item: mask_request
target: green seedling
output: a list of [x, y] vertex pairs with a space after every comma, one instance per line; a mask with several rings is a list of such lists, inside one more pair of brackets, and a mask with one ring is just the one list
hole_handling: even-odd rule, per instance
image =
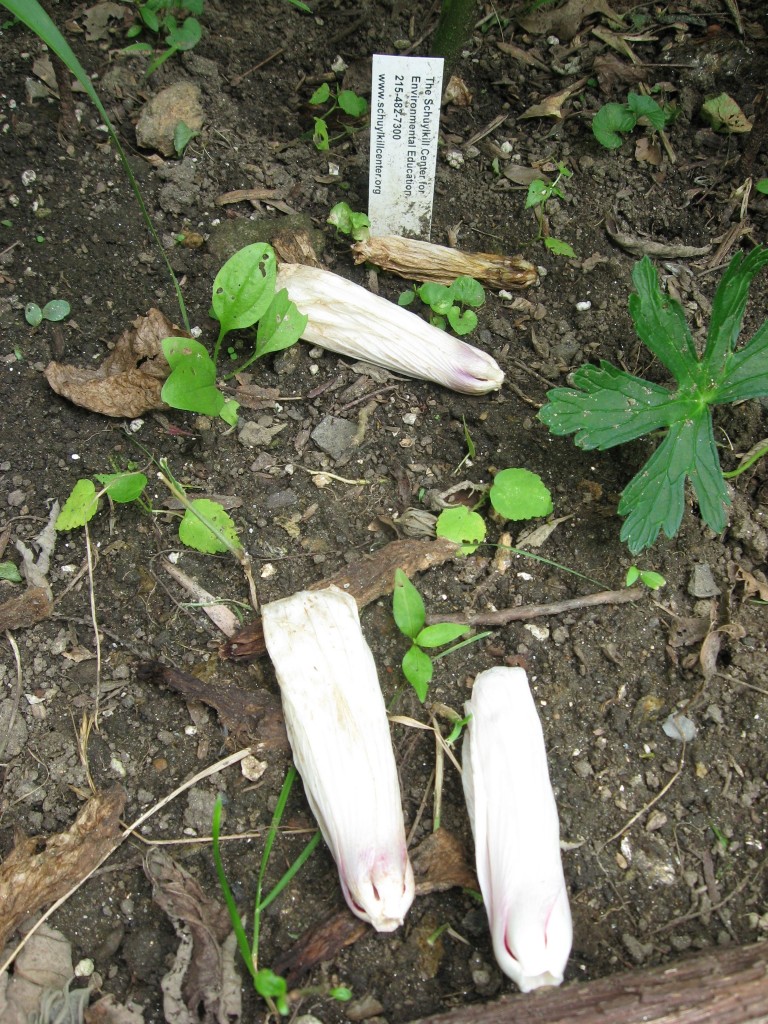
[[625, 580], [625, 585], [629, 587], [633, 586], [638, 580], [650, 589], [654, 591], [658, 590], [666, 585], [666, 580], [664, 576], [653, 571], [643, 570], [633, 564], [628, 569]]
[[546, 205], [553, 197], [564, 199], [565, 194], [559, 184], [564, 180], [572, 177], [573, 172], [568, 169], [564, 163], [558, 163], [558, 173], [554, 181], [550, 183], [538, 178], [531, 182], [528, 188], [525, 204], [525, 209], [532, 209], [536, 218], [538, 227], [537, 241], [543, 239], [546, 248], [555, 254], [573, 258], [577, 255], [570, 244], [561, 240], [551, 237], [548, 233], [548, 224], [546, 216]]
[[173, 139], [174, 149], [178, 157], [183, 156], [185, 149], [192, 140], [200, 135], [199, 131], [191, 129], [184, 121], [179, 121], [175, 126]]
[[755, 189], [762, 194], [768, 195], [768, 178], [763, 178], [758, 180], [755, 184]]
[[237, 422], [238, 403], [226, 397], [217, 387], [217, 363], [224, 338], [233, 330], [242, 330], [258, 324], [252, 353], [230, 376], [241, 372], [255, 360], [269, 353], [280, 351], [296, 343], [306, 327], [307, 319], [290, 300], [286, 289], [275, 292], [276, 262], [274, 250], [268, 244], [256, 243], [240, 250], [227, 261], [217, 274], [213, 285], [212, 316], [219, 321], [220, 326], [212, 357], [201, 343], [189, 338], [168, 338], [163, 341], [163, 352], [172, 370], [161, 391], [162, 400], [174, 408], [221, 418], [231, 426]]
[[[538, 475], [526, 469], [510, 468], [497, 473], [487, 495], [495, 512], [506, 520], [519, 521], [550, 515], [553, 510], [551, 493]], [[485, 538], [487, 530], [485, 520], [476, 510], [484, 504], [486, 497], [485, 493], [472, 511], [463, 504], [441, 511], [435, 527], [437, 536], [446, 538], [462, 545], [461, 554], [472, 554]]]
[[572, 387], [552, 389], [538, 417], [558, 436], [573, 434], [576, 445], [584, 450], [602, 450], [632, 441], [657, 430], [666, 431], [663, 441], [623, 491], [617, 511], [626, 518], [620, 535], [634, 555], [653, 544], [662, 530], [671, 539], [679, 529], [685, 504], [685, 483], [690, 479], [704, 523], [717, 534], [725, 528], [730, 501], [719, 460], [712, 423], [712, 406], [768, 396], [768, 319], [747, 343], [736, 348], [752, 279], [768, 262], [768, 248], [758, 246], [747, 255], [737, 252], [723, 274], [712, 304], [710, 324], [703, 354], [699, 356], [680, 303], [661, 292], [655, 268], [647, 257], [635, 264], [632, 276], [636, 290], [629, 298], [629, 311], [640, 339], [677, 382], [674, 390], [620, 370], [607, 362], [581, 367], [571, 378]]
[[465, 465], [471, 465], [476, 453], [476, 448], [468, 428], [464, 417], [462, 415], [462, 424], [466, 448], [466, 453], [459, 464], [455, 468], [452, 475], [457, 475]]
[[598, 142], [607, 149], [618, 149], [624, 142], [623, 136], [632, 132], [638, 123], [648, 126], [652, 132], [663, 131], [678, 114], [675, 110], [666, 106], [662, 106], [650, 96], [629, 92], [626, 103], [609, 103], [602, 106], [595, 115], [592, 121], [592, 131]]
[[51, 322], [58, 322], [63, 320], [70, 314], [70, 304], [65, 300], [56, 299], [50, 301], [42, 308], [34, 303], [28, 303], [25, 307], [24, 315], [27, 322], [30, 326], [35, 327], [39, 326], [43, 320]]
[[[143, 3], [134, 3], [139, 19], [128, 31], [127, 38], [134, 38], [145, 31], [157, 37], [163, 36], [166, 49], [150, 63], [145, 73], [147, 78], [175, 53], [188, 51], [194, 48], [202, 37], [202, 27], [196, 16], [202, 14], [205, 0], [147, 0]], [[147, 42], [136, 42], [125, 48], [123, 53], [154, 52], [155, 46]]]
[[[286, 776], [268, 829], [257, 878], [253, 915], [253, 939], [249, 941], [224, 869], [220, 848], [220, 835], [222, 800], [219, 795], [214, 807], [212, 826], [212, 854], [218, 879], [237, 940], [239, 950], [256, 992], [264, 998], [272, 1014], [285, 1016], [289, 1014], [288, 989], [286, 980], [268, 968], [259, 968], [259, 942], [262, 913], [280, 894], [293, 879], [307, 861], [320, 841], [320, 832], [316, 832], [270, 892], [264, 896], [263, 886], [271, 852], [297, 772], [292, 765]], [[336, 987], [329, 990], [313, 989], [298, 990], [296, 996], [325, 994], [342, 1002], [351, 998], [351, 991], [344, 987]]]
[[342, 201], [338, 203], [330, 210], [327, 222], [335, 227], [339, 233], [349, 236], [356, 241], [366, 240], [370, 233], [370, 221], [366, 214], [353, 211], [347, 203]]
[[432, 282], [427, 282], [402, 293], [398, 298], [398, 304], [402, 306], [410, 306], [417, 297], [431, 309], [430, 324], [444, 330], [447, 323], [457, 335], [466, 335], [476, 328], [478, 319], [474, 309], [482, 306], [485, 301], [485, 292], [481, 284], [470, 276], [459, 276], [448, 286]]
[[333, 112], [340, 110], [345, 114], [354, 119], [362, 118], [368, 111], [368, 104], [365, 98], [360, 96], [352, 90], [340, 90], [334, 85], [333, 93], [327, 81], [317, 88], [308, 101], [312, 106], [321, 107], [331, 103], [324, 111], [322, 117], [314, 117], [314, 129], [312, 138], [315, 146], [320, 152], [329, 150], [331, 143], [354, 130], [346, 126], [341, 135], [333, 139], [330, 138], [328, 123], [328, 119]]
[[189, 321], [181, 289], [165, 249], [151, 218], [126, 153], [88, 74], [57, 27], [37, 0], [0, 0], [0, 4], [9, 10], [15, 17], [29, 28], [47, 47], [61, 59], [69, 71], [77, 80], [97, 110], [105, 125], [110, 139], [115, 148], [133, 192], [148, 230], [164, 262], [174, 289], [184, 327], [189, 331]]
[[0, 580], [13, 583], [22, 583], [22, 577], [16, 565], [11, 562], [0, 562]]
[[[425, 701], [434, 670], [433, 658], [423, 650], [442, 647], [465, 635], [471, 629], [467, 625], [451, 623], [438, 623], [427, 626], [425, 608], [421, 595], [402, 570], [396, 569], [393, 596], [393, 617], [400, 632], [411, 640], [411, 645], [402, 660], [402, 669], [406, 679], [412, 686], [421, 702]], [[458, 648], [452, 647], [446, 654]]]

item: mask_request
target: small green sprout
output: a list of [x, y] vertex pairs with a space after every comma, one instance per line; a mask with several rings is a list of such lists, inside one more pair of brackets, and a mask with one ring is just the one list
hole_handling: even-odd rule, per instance
[[[518, 521], [550, 515], [553, 510], [551, 493], [538, 475], [526, 469], [512, 468], [497, 472], [487, 495], [496, 513], [508, 521]], [[462, 504], [442, 511], [438, 517], [436, 525], [436, 535], [451, 540], [462, 545], [461, 554], [472, 554], [486, 537], [486, 524], [481, 515]], [[483, 504], [487, 498], [484, 494], [476, 508]]]
[[200, 132], [192, 129], [182, 120], [177, 123], [174, 130], [173, 141], [175, 151], [177, 156], [181, 157], [190, 141], [200, 135]]
[[423, 599], [403, 570], [396, 569], [393, 596], [393, 617], [398, 628], [403, 635], [411, 640], [411, 645], [402, 659], [402, 669], [406, 679], [413, 687], [420, 701], [425, 701], [434, 670], [433, 659], [423, 648], [433, 649], [450, 643], [469, 632], [470, 628], [465, 624], [441, 623], [425, 626], [426, 614]]
[[[341, 110], [345, 114], [354, 119], [362, 118], [368, 111], [368, 104], [365, 98], [360, 96], [352, 90], [340, 90], [335, 85], [332, 93], [329, 83], [325, 82], [315, 90], [309, 100], [310, 105], [320, 107], [330, 102], [330, 106], [324, 111], [322, 117], [314, 117], [313, 143], [319, 151], [327, 151], [330, 147], [331, 141], [328, 125], [328, 117], [337, 110]], [[353, 130], [345, 127], [345, 131], [340, 137]]]
[[691, 480], [703, 522], [716, 534], [725, 529], [730, 498], [724, 480], [714, 436], [712, 406], [768, 396], [768, 320], [764, 321], [750, 340], [736, 348], [752, 279], [768, 262], [768, 248], [757, 246], [748, 255], [738, 252], [725, 270], [713, 300], [705, 351], [700, 356], [679, 302], [661, 292], [657, 272], [647, 256], [635, 265], [632, 275], [636, 290], [629, 298], [629, 311], [641, 341], [675, 379], [674, 389], [650, 382], [602, 361], [599, 366], [584, 365], [571, 376], [572, 387], [552, 389], [538, 417], [558, 436], [573, 434], [576, 445], [585, 450], [604, 450], [664, 429], [664, 438], [637, 475], [625, 487], [618, 506], [619, 515], [627, 516], [620, 535], [634, 555], [653, 544], [661, 532], [672, 538], [679, 529], [685, 505], [685, 481]]
[[592, 130], [595, 137], [602, 146], [609, 149], [618, 149], [624, 142], [622, 136], [632, 132], [639, 122], [647, 124], [652, 131], [663, 131], [678, 113], [673, 109], [659, 104], [650, 96], [629, 92], [626, 104], [608, 103], [599, 108], [592, 121]]
[[22, 578], [16, 565], [11, 562], [0, 562], [0, 580], [7, 582], [18, 583], [22, 583]]
[[768, 178], [763, 178], [758, 180], [755, 184], [755, 190], [761, 193], [768, 195]]
[[417, 297], [432, 310], [430, 324], [444, 330], [447, 322], [457, 335], [466, 335], [476, 328], [478, 320], [474, 309], [482, 306], [485, 301], [485, 292], [481, 284], [470, 276], [459, 276], [448, 286], [433, 282], [426, 282], [410, 290], [403, 292], [398, 298], [398, 305], [409, 306]]
[[338, 203], [330, 210], [327, 222], [335, 227], [339, 233], [347, 235], [357, 241], [366, 240], [370, 233], [370, 221], [367, 215], [361, 212], [354, 212], [346, 202], [342, 201]]
[[665, 586], [667, 581], [664, 576], [656, 572], [648, 570], [643, 570], [635, 565], [631, 565], [628, 569], [625, 580], [625, 585], [629, 587], [633, 586], [638, 580], [650, 589], [655, 591]]
[[476, 453], [476, 448], [465, 420], [464, 416], [462, 416], [462, 425], [467, 452], [461, 461], [453, 471], [453, 475], [457, 475], [464, 465], [471, 465]]
[[42, 308], [34, 303], [28, 303], [25, 307], [24, 315], [27, 322], [30, 326], [35, 327], [39, 326], [43, 320], [51, 322], [59, 322], [65, 319], [70, 313], [70, 304], [65, 300], [55, 299], [50, 301]]
[[[202, 38], [202, 26], [195, 16], [203, 14], [204, 0], [147, 0], [143, 3], [136, 2], [135, 5], [139, 19], [127, 32], [127, 38], [135, 38], [143, 32], [148, 32], [157, 37], [163, 36], [166, 48], [160, 55], [151, 62], [145, 73], [147, 78], [172, 56], [178, 52], [184, 52], [193, 49]], [[123, 49], [122, 53], [154, 52], [155, 46], [147, 42], [136, 42]], [[177, 21], [177, 14], [181, 16], [181, 20]]]
[[565, 164], [559, 162], [557, 176], [553, 182], [549, 183], [539, 178], [533, 180], [528, 187], [525, 204], [525, 209], [533, 209], [537, 221], [538, 229], [537, 240], [543, 240], [546, 248], [555, 254], [572, 258], [576, 258], [576, 253], [568, 243], [549, 236], [546, 217], [546, 205], [552, 197], [564, 199], [565, 195], [560, 185], [562, 180], [572, 177], [573, 172], [569, 170]]

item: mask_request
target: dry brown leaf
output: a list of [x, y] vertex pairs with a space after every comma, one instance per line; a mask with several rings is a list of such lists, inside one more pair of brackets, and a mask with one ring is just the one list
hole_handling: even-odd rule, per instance
[[472, 105], [473, 96], [465, 82], [460, 77], [453, 75], [449, 80], [443, 95], [443, 103], [447, 104], [451, 104], [457, 107], [468, 107]]
[[4, 946], [9, 936], [24, 918], [61, 897], [90, 873], [119, 842], [121, 836], [120, 819], [126, 800], [126, 791], [117, 785], [91, 797], [83, 807], [69, 830], [49, 837], [28, 838], [22, 835], [17, 836], [14, 847], [0, 866], [0, 949]]
[[596, 76], [602, 93], [607, 94], [614, 92], [617, 86], [627, 87], [646, 80], [647, 76], [646, 69], [625, 62], [612, 54], [602, 54], [595, 57], [593, 64], [593, 71]]
[[550, 117], [560, 120], [564, 118], [562, 107], [569, 98], [580, 91], [587, 82], [588, 78], [582, 78], [570, 86], [558, 92], [547, 97], [539, 103], [533, 105], [520, 115], [520, 119], [525, 119], [537, 117]]
[[569, 0], [566, 4], [556, 9], [539, 9], [534, 14], [516, 18], [517, 22], [525, 31], [535, 35], [553, 34], [564, 42], [569, 42], [577, 33], [583, 22], [592, 15], [597, 13], [602, 14], [611, 22], [619, 26], [623, 25], [621, 16], [614, 12], [605, 0]]
[[551, 183], [551, 179], [539, 169], [517, 164], [506, 164], [502, 170], [504, 176], [514, 183], [523, 186], [528, 186], [535, 180], [542, 180], [547, 184]]
[[52, 608], [52, 602], [46, 590], [41, 587], [29, 587], [25, 592], [0, 604], [0, 631], [20, 629], [29, 627], [49, 616]]
[[759, 596], [760, 600], [768, 602], [768, 584], [760, 580], [741, 566], [739, 566], [735, 577], [744, 584], [744, 599], [748, 598], [756, 594]]
[[456, 887], [478, 890], [476, 877], [467, 862], [466, 853], [459, 839], [445, 828], [439, 828], [436, 832], [432, 833], [410, 854], [416, 880], [416, 892], [419, 896]]
[[[231, 1004], [232, 992], [224, 992], [228, 957], [222, 946], [232, 927], [227, 908], [207, 894], [193, 877], [160, 848], [155, 847], [146, 855], [144, 869], [152, 885], [153, 899], [172, 920], [184, 947], [181, 960], [177, 957], [175, 981], [180, 981], [180, 993], [191, 1020], [221, 1024], [239, 1019], [239, 1005]], [[166, 1001], [166, 1019], [170, 1019], [167, 1012], [169, 989], [165, 976], [163, 985]], [[183, 1009], [177, 1005], [175, 1017], [180, 1021], [184, 1019]], [[183, 977], [179, 978], [178, 964], [183, 964]], [[239, 1004], [239, 988], [234, 998]], [[189, 944], [187, 934], [191, 937], [191, 950]]]
[[662, 155], [660, 146], [650, 138], [643, 136], [636, 142], [635, 149], [635, 157], [638, 162], [645, 162], [657, 167], [661, 165], [662, 161]]
[[669, 259], [684, 258], [692, 258], [708, 254], [712, 249], [711, 245], [697, 247], [671, 243], [663, 243], [632, 235], [619, 229], [616, 222], [609, 216], [605, 221], [606, 231], [611, 239], [619, 246], [634, 255], [641, 257], [645, 255], [655, 258], [665, 258]]
[[161, 390], [170, 369], [162, 351], [162, 341], [169, 337], [189, 337], [187, 333], [173, 324], [158, 309], [152, 308], [145, 317], [140, 317], [119, 338], [114, 349], [96, 370], [54, 362], [49, 363], [45, 371], [46, 379], [54, 391], [78, 405], [103, 415], [124, 418], [134, 418], [154, 409], [168, 408], [161, 398]]
[[[71, 945], [64, 935], [47, 924], [43, 924], [29, 940], [16, 959], [13, 972], [7, 971], [0, 975], [0, 1020], [5, 1024], [25, 1024], [38, 1018], [42, 996], [47, 990], [62, 991], [72, 978], [73, 972]], [[75, 999], [87, 1002], [89, 995], [86, 990], [84, 996], [73, 993]], [[67, 1015], [65, 1020], [76, 1019]], [[62, 995], [62, 1002], [67, 998]]]
[[273, 963], [272, 968], [276, 973], [284, 977], [290, 987], [296, 986], [303, 976], [319, 963], [335, 959], [339, 950], [355, 942], [369, 931], [369, 926], [353, 915], [349, 910], [345, 908], [306, 930], [290, 950], [283, 954]]
[[113, 995], [107, 994], [85, 1010], [84, 1017], [85, 1024], [144, 1024], [144, 1015], [142, 1010], [130, 1008], [116, 1002]]
[[498, 41], [496, 44], [499, 50], [524, 64], [534, 67], [549, 73], [551, 69], [542, 61], [528, 50], [514, 44], [502, 41]]

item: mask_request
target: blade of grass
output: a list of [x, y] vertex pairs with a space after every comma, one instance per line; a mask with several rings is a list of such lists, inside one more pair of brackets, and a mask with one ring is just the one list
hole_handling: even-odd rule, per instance
[[307, 861], [320, 841], [321, 836], [318, 830], [307, 843], [302, 851], [293, 863], [266, 897], [260, 903], [258, 909], [262, 911], [271, 904], [276, 897], [281, 893]]
[[173, 270], [154, 225], [125, 152], [103, 105], [87, 73], [56, 25], [37, 0], [0, 0], [0, 4], [10, 11], [16, 18], [24, 24], [62, 60], [70, 72], [79, 82], [103, 119], [110, 138], [116, 148], [122, 165], [135, 196], [148, 229], [162, 257], [173, 284], [182, 319], [186, 330], [190, 331], [188, 316], [178, 280]]
[[219, 882], [236, 937], [239, 950], [249, 972], [255, 983], [256, 977], [256, 969], [254, 965], [250, 946], [232, 893], [227, 879], [220, 852], [220, 823], [222, 807], [222, 798], [218, 795], [214, 808], [212, 822], [212, 850], [214, 863]]
[[267, 834], [258, 874], [254, 910], [254, 927], [251, 951], [254, 968], [258, 969], [258, 952], [262, 903], [262, 889], [270, 854], [289, 795], [297, 774], [295, 767], [292, 764], [283, 783]]

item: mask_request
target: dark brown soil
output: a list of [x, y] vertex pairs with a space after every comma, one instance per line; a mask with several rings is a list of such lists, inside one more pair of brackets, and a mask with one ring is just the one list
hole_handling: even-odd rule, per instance
[[[500, 394], [468, 398], [424, 382], [361, 378], [346, 360], [303, 345], [256, 365], [255, 380], [284, 396], [273, 409], [242, 410], [242, 419], [280, 430], [260, 450], [246, 447], [221, 423], [174, 411], [146, 415], [141, 429], [82, 410], [52, 393], [42, 373], [50, 359], [97, 366], [116, 336], [154, 305], [179, 321], [173, 290], [95, 110], [76, 93], [80, 124], [72, 142], [60, 135], [58, 101], [28, 98], [40, 43], [21, 26], [5, 25], [0, 36], [0, 538], [31, 543], [80, 477], [164, 458], [184, 486], [239, 499], [232, 513], [253, 558], [261, 602], [292, 594], [394, 538], [398, 517], [464, 478], [486, 485], [495, 469], [520, 465], [540, 474], [552, 491], [559, 524], [532, 559], [517, 557], [499, 573], [490, 547], [417, 578], [430, 614], [549, 602], [621, 586], [632, 562], [665, 575], [667, 587], [632, 604], [589, 608], [507, 627], [439, 662], [428, 698], [460, 710], [476, 672], [499, 663], [525, 663], [540, 709], [558, 802], [575, 933], [567, 979], [593, 979], [633, 965], [669, 961], [699, 948], [755, 941], [768, 930], [764, 868], [768, 789], [765, 762], [768, 671], [765, 607], [744, 591], [743, 570], [765, 583], [768, 542], [765, 461], [733, 481], [730, 523], [720, 537], [705, 529], [691, 500], [679, 532], [634, 560], [619, 540], [618, 495], [657, 443], [651, 438], [605, 453], [583, 453], [535, 419], [547, 391], [585, 361], [603, 358], [664, 383], [668, 379], [634, 334], [627, 307], [635, 256], [610, 239], [605, 221], [641, 241], [712, 248], [707, 256], [657, 259], [659, 273], [701, 333], [721, 271], [732, 253], [766, 239], [768, 199], [744, 183], [768, 177], [765, 107], [768, 27], [760, 0], [741, 3], [742, 35], [724, 5], [682, 0], [662, 9], [616, 2], [646, 80], [680, 109], [657, 166], [637, 159], [638, 128], [617, 152], [600, 148], [590, 129], [591, 114], [609, 99], [624, 100], [628, 85], [598, 81], [595, 59], [618, 55], [593, 28], [611, 28], [599, 15], [588, 16], [572, 41], [522, 30], [513, 4], [494, 5], [455, 68], [474, 98], [468, 107], [444, 107], [432, 240], [470, 250], [521, 254], [543, 268], [541, 287], [506, 300], [490, 292], [474, 339], [497, 358], [508, 378]], [[364, 92], [371, 53], [428, 50], [437, 12], [402, 3], [319, 2], [310, 17], [283, 3], [207, 2], [201, 43], [144, 80], [145, 58], [121, 56], [126, 27], [117, 18], [101, 40], [84, 37], [84, 7], [52, 0], [47, 6], [92, 77], [116, 125], [202, 341], [216, 337], [208, 312], [212, 279], [230, 250], [282, 227], [289, 207], [314, 226], [325, 266], [361, 284], [370, 280], [325, 222], [330, 206], [343, 199], [361, 211], [367, 202], [367, 129], [347, 135], [324, 154], [313, 148], [308, 97], [341, 56], [354, 86]], [[102, 646], [99, 720], [86, 749], [94, 786], [125, 785], [127, 822], [237, 745], [212, 710], [135, 675], [138, 664], [154, 659], [214, 683], [278, 691], [270, 664], [220, 661], [220, 633], [162, 569], [162, 556], [179, 548], [173, 517], [106, 505], [90, 525], [94, 593]], [[97, 676], [88, 582], [83, 532], [59, 535], [48, 578], [55, 601], [50, 617], [4, 640], [0, 657], [1, 855], [11, 850], [15, 829], [40, 837], [69, 828], [90, 787], [77, 742], [82, 718], [95, 710]], [[343, 984], [390, 1024], [489, 998], [513, 987], [494, 962], [484, 912], [470, 891], [455, 888], [417, 899], [403, 927], [390, 935], [366, 933], [306, 976], [304, 985]], [[141, 1007], [146, 1022], [165, 1021], [160, 984], [180, 943], [172, 922], [158, 906], [141, 865], [148, 846], [130, 839], [51, 918], [73, 945], [73, 959], [92, 958], [104, 991]], [[226, 834], [255, 833], [225, 845], [225, 863], [239, 909], [249, 915], [267, 826], [290, 761], [282, 747], [261, 751], [266, 773], [253, 785], [234, 766], [194, 787], [149, 819], [142, 840], [161, 840], [210, 895], [218, 895], [208, 835], [215, 796], [224, 794]], [[260, 964], [276, 964], [303, 932], [344, 906], [333, 861], [322, 845], [264, 917]], [[147, 99], [178, 80], [200, 87], [206, 125], [179, 161], [137, 149], [134, 124]], [[429, 733], [393, 725], [407, 827], [414, 847], [431, 833], [434, 742]], [[361, 613], [386, 696], [396, 712], [427, 722], [429, 712], [403, 684], [398, 664], [406, 647], [384, 598]], [[512, 163], [551, 171], [560, 161], [574, 172], [548, 210], [551, 234], [573, 245], [577, 259], [554, 257], [538, 240], [524, 190], [503, 173]], [[716, 436], [725, 470], [768, 433], [763, 400], [717, 410]], [[247, 603], [247, 587], [234, 560], [184, 551], [178, 564], [210, 593]], [[300, 850], [313, 820], [298, 784], [291, 796], [266, 880], [273, 885]], [[372, 401], [361, 444], [334, 461], [308, 435], [329, 414], [354, 422]], [[698, 115], [704, 97], [728, 92], [755, 123], [750, 134], [715, 134]], [[472, 850], [459, 777], [447, 766], [441, 824]], [[60, 325], [27, 326], [24, 306], [67, 298], [72, 316]], [[581, 77], [588, 80], [557, 119], [520, 115]], [[272, 189], [282, 205], [215, 205], [218, 195], [240, 188]], [[682, 628], [695, 616], [721, 629], [714, 662]], [[766, 317], [768, 274], [755, 282], [743, 329], [748, 338]], [[347, 1006], [313, 995], [299, 1006], [328, 1024], [347, 1019]], [[684, 711], [698, 732], [685, 749], [661, 727], [672, 711]], [[243, 980], [243, 1021], [261, 1020], [266, 1008]], [[321, 490], [307, 471], [322, 469], [367, 486], [335, 480]], [[396, 299], [404, 283], [382, 272], [379, 293]], [[186, 248], [175, 240], [185, 230], [204, 236], [202, 248]], [[465, 143], [502, 113], [507, 120], [471, 147]], [[167, 499], [152, 470], [150, 490], [157, 511]], [[502, 42], [538, 60], [530, 65], [500, 48]], [[466, 454], [465, 422], [476, 456], [457, 471]], [[22, 587], [0, 582], [0, 601]]]

